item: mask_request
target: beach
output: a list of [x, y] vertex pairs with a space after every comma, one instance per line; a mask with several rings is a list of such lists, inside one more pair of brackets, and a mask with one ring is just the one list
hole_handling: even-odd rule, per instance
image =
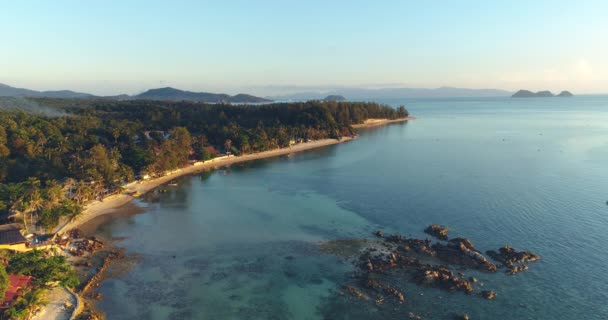
[[[343, 137], [339, 140], [335, 139], [325, 139], [297, 144], [286, 148], [282, 148], [239, 156], [222, 157], [204, 162], [199, 162], [171, 172], [161, 177], [145, 180], [134, 181], [125, 186], [125, 191], [121, 193], [108, 196], [101, 201], [94, 201], [88, 204], [82, 214], [75, 219], [66, 223], [57, 230], [56, 234], [61, 234], [75, 228], [77, 228], [90, 221], [103, 215], [110, 214], [114, 212], [134, 199], [162, 185], [182, 176], [237, 163], [279, 156], [332, 145], [353, 140], [355, 138], [349, 137]], [[382, 124], [393, 123], [391, 122], [385, 122]]]
[[364, 122], [365, 123], [352, 125], [353, 128], [367, 128], [372, 127], [381, 126], [394, 123], [398, 123], [417, 119], [414, 117], [404, 117], [406, 118], [392, 119], [385, 119], [371, 118], [364, 121]]
[[[73, 220], [66, 223], [57, 229], [56, 233], [61, 234], [75, 228], [79, 227], [93, 219], [100, 216], [112, 213], [136, 198], [154, 189], [175, 179], [185, 175], [193, 174], [207, 170], [232, 164], [285, 155], [317, 148], [333, 145], [350, 141], [355, 137], [341, 137], [340, 140], [336, 139], [324, 139], [296, 144], [286, 148], [280, 148], [272, 150], [236, 156], [222, 157], [203, 162], [197, 162], [188, 166], [171, 172], [161, 177], [145, 180], [140, 180], [132, 182], [124, 186], [125, 190], [121, 193], [108, 196], [101, 201], [94, 201], [86, 205], [85, 209], [82, 214]], [[353, 125], [353, 128], [364, 128], [373, 127], [403, 122], [416, 119], [412, 117], [391, 120], [387, 119], [368, 119], [363, 124]]]

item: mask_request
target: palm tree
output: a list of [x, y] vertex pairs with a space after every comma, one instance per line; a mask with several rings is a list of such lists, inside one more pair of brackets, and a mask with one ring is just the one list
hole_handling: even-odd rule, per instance
[[26, 185], [32, 190], [36, 187], [40, 186], [40, 181], [38, 178], [34, 177], [28, 177], [26, 181]]
[[55, 180], [49, 180], [46, 184], [46, 191], [47, 205], [54, 206], [55, 206], [61, 202], [65, 197], [65, 193], [63, 187]]
[[78, 201], [77, 202], [77, 203], [82, 204], [92, 198], [94, 194], [93, 190], [91, 186], [82, 181], [78, 183], [74, 197], [74, 200]]
[[26, 217], [28, 212], [30, 213], [30, 223], [34, 224], [33, 223], [33, 217], [34, 213], [38, 211], [44, 207], [44, 201], [38, 189], [34, 189], [28, 196], [28, 201], [26, 202], [25, 209], [23, 213], [24, 225], [27, 233], [28, 232], [27, 223]]

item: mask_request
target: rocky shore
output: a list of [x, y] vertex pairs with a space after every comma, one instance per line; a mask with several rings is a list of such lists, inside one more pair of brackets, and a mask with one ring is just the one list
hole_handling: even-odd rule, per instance
[[[539, 260], [540, 256], [528, 251], [518, 251], [508, 246], [504, 246], [496, 251], [488, 251], [485, 255], [477, 249], [469, 239], [462, 237], [448, 238], [448, 228], [438, 225], [431, 225], [423, 231], [439, 240], [409, 238], [398, 234], [386, 235], [380, 230], [374, 232], [376, 239], [363, 241], [358, 240], [363, 246], [354, 260], [356, 267], [352, 283], [346, 284], [338, 291], [339, 295], [381, 306], [389, 303], [393, 309], [407, 300], [406, 286], [398, 284], [406, 282], [425, 287], [477, 296], [482, 299], [491, 300], [500, 298], [496, 291], [487, 289], [474, 277], [465, 275], [467, 270], [474, 270], [488, 274], [494, 274], [501, 269], [511, 275], [527, 270], [528, 264]], [[469, 315], [455, 314], [456, 319], [469, 319]], [[410, 314], [411, 319], [422, 319], [420, 315]], [[333, 253], [338, 254], [339, 250], [333, 247]]]

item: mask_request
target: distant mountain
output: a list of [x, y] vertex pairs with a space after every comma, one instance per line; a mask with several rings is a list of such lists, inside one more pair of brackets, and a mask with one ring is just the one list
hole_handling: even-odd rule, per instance
[[327, 101], [346, 101], [346, 98], [344, 96], [340, 95], [329, 95], [322, 100]]
[[218, 103], [222, 102], [231, 103], [256, 103], [271, 102], [271, 100], [246, 94], [239, 94], [232, 96], [225, 94], [218, 94], [202, 92], [193, 92], [180, 90], [168, 87], [164, 88], [152, 89], [138, 95], [132, 96], [124, 94], [112, 96], [96, 96], [91, 94], [76, 92], [68, 90], [52, 91], [39, 91], [21, 88], [12, 87], [4, 84], [0, 84], [0, 97], [38, 97], [61, 98], [99, 98], [113, 100], [131, 100], [135, 99], [158, 100], [185, 100], [212, 103]]
[[[514, 98], [525, 98], [546, 97], [555, 97], [555, 95], [549, 91], [544, 91], [534, 92], [527, 90], [520, 90], [511, 96]], [[556, 97], [570, 97], [574, 95], [568, 91], [563, 91]]]
[[495, 89], [473, 89], [446, 87], [434, 88], [436, 89], [416, 88], [386, 88], [376, 89], [354, 88], [333, 89], [323, 92], [314, 92], [310, 91], [271, 97], [271, 99], [284, 101], [295, 100], [299, 101], [306, 100], [322, 99], [328, 95], [341, 95], [349, 97], [350, 100], [396, 99], [403, 98], [448, 98], [471, 97], [509, 97], [513, 92]]
[[76, 92], [68, 90], [52, 91], [37, 91], [28, 89], [18, 88], [12, 87], [4, 84], [0, 84], [0, 96], [21, 97], [41, 97], [64, 98], [83, 98], [94, 97], [93, 95], [85, 93]]
[[219, 94], [203, 92], [195, 92], [185, 91], [169, 87], [152, 89], [138, 95], [133, 96], [134, 99], [161, 100], [185, 100], [212, 103], [219, 103], [223, 102], [236, 103], [255, 103], [270, 102], [273, 100], [266, 99], [245, 94], [240, 94], [233, 96], [225, 94]]

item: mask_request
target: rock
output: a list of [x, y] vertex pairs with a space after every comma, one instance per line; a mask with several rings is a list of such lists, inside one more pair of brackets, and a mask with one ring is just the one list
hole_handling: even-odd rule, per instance
[[348, 285], [343, 287], [343, 290], [353, 296], [364, 300], [366, 301], [369, 300], [369, 297], [363, 293], [363, 292], [356, 288], [352, 286], [348, 286]]
[[378, 231], [374, 231], [376, 232], [374, 233], [376, 237], [381, 238], [385, 237], [384, 236], [384, 235], [383, 231], [379, 230], [376, 230]]
[[528, 267], [527, 265], [512, 265], [514, 266], [510, 266], [506, 271], [507, 274], [512, 275], [513, 275], [520, 272], [525, 271], [529, 268]]
[[428, 227], [424, 230], [424, 232], [441, 240], [447, 240], [448, 238], [448, 228], [444, 226], [435, 224]]
[[496, 292], [494, 291], [482, 291], [481, 294], [482, 297], [488, 300], [493, 300], [496, 296]]
[[472, 286], [469, 281], [458, 277], [446, 266], [424, 265], [418, 268], [418, 272], [415, 276], [416, 281], [420, 284], [434, 287], [438, 287], [445, 290], [454, 291], [463, 291], [468, 294], [472, 294], [473, 290]]
[[401, 292], [396, 289], [392, 287], [387, 287], [386, 289], [385, 287], [385, 292], [388, 294], [395, 296], [399, 301], [401, 303], [405, 301], [405, 297], [404, 296]]
[[[528, 267], [523, 264], [529, 262], [534, 262], [539, 260], [540, 256], [537, 255], [528, 251], [523, 251], [519, 252], [513, 248], [509, 246], [503, 246], [505, 247], [499, 248], [498, 252], [494, 251], [488, 251], [487, 254], [493, 259], [501, 262], [509, 268], [508, 273], [513, 274], [522, 271], [527, 270]], [[518, 268], [514, 267], [515, 264], [519, 265]]]
[[469, 267], [473, 267], [482, 270], [493, 272], [497, 271], [497, 267], [478, 251], [474, 249], [474, 246], [470, 240], [463, 238], [455, 238], [450, 240], [447, 245], [439, 243], [434, 244], [433, 248], [437, 253], [438, 257], [445, 262]]
[[463, 247], [469, 250], [473, 250], [475, 249], [473, 243], [468, 239], [460, 237], [458, 237], [452, 239], [448, 241], [448, 246], [453, 248], [460, 249]]

